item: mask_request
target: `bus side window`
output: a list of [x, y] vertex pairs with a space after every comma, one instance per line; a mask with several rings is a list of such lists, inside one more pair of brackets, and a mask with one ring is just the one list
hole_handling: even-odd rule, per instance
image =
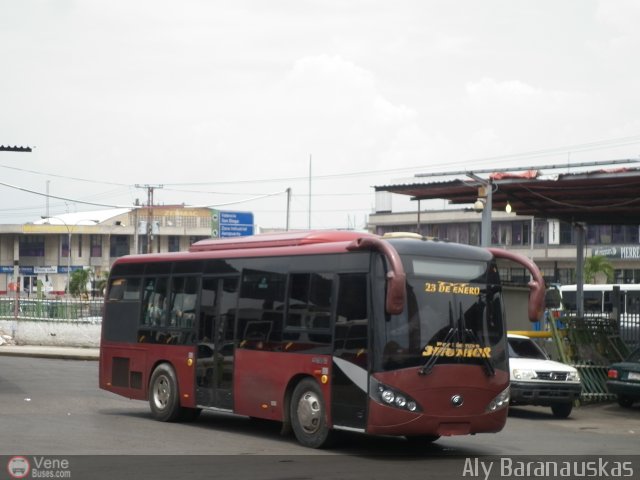
[[149, 278], [145, 279], [145, 284], [143, 300], [142, 320], [142, 324], [153, 326], [164, 326], [166, 323], [166, 319], [168, 307], [167, 290], [167, 278], [162, 277], [158, 278]]
[[109, 287], [108, 296], [108, 301], [118, 301], [123, 299], [126, 286], [126, 279], [121, 278], [117, 278], [111, 280]]
[[[297, 350], [304, 350], [328, 347], [331, 343], [331, 299], [333, 287], [333, 275], [324, 273], [294, 273], [290, 275], [287, 303], [287, 313], [283, 338], [294, 343]], [[289, 345], [288, 350], [295, 346]]]
[[142, 315], [141, 324], [146, 325], [152, 325], [152, 312], [154, 300], [155, 277], [150, 279], [145, 279], [143, 292], [142, 307]]
[[310, 330], [319, 329], [329, 330], [330, 326], [330, 317], [331, 297], [333, 281], [331, 275], [314, 273], [312, 274], [291, 274], [288, 301], [288, 313], [286, 323], [286, 327], [296, 327]]
[[562, 301], [561, 299], [563, 309], [570, 312], [574, 312], [577, 310], [576, 291], [563, 291], [562, 296]]
[[177, 277], [173, 278], [172, 285], [170, 312], [170, 326], [181, 328], [192, 328], [195, 324], [195, 319], [196, 305], [198, 286], [198, 278], [192, 277]]
[[603, 294], [603, 312], [605, 313], [609, 313], [613, 312], [614, 301], [613, 296], [613, 292], [609, 291], [604, 291]]
[[601, 291], [583, 291], [584, 301], [584, 308], [585, 312], [603, 313], [603, 296]]
[[626, 291], [626, 309], [623, 313], [632, 314], [640, 314], [640, 291]]
[[237, 315], [238, 319], [237, 330], [239, 337], [239, 347], [253, 349], [275, 350], [280, 348], [283, 317], [286, 275], [278, 272], [244, 269], [242, 278], [239, 303]]
[[108, 292], [108, 301], [135, 301], [139, 300], [140, 292], [140, 278], [115, 278], [111, 280]]

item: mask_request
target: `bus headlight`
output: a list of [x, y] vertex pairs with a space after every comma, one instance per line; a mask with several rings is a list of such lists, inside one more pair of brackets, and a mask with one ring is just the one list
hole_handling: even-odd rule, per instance
[[508, 406], [510, 398], [510, 387], [508, 387], [505, 389], [493, 399], [489, 403], [485, 411], [488, 412], [495, 412], [499, 410]]
[[394, 388], [385, 385], [370, 377], [370, 397], [377, 402], [384, 405], [412, 412], [418, 412], [422, 411], [417, 402], [406, 394]]
[[382, 389], [381, 393], [380, 395], [383, 401], [388, 404], [392, 404], [394, 402], [395, 396], [394, 392], [392, 390], [388, 389]]

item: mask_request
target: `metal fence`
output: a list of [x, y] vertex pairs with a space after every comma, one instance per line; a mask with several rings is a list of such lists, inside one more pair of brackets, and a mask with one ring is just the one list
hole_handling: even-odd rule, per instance
[[44, 299], [22, 298], [17, 299], [17, 310], [16, 308], [16, 297], [0, 297], [0, 319], [7, 320], [15, 319], [20, 320], [57, 320], [80, 321], [97, 321], [101, 320], [103, 307], [103, 299], [97, 299], [85, 300], [74, 298]]
[[[549, 321], [555, 344], [562, 361], [567, 364], [574, 366], [579, 372], [583, 388], [580, 401], [584, 403], [611, 400], [615, 399], [615, 395], [609, 393], [606, 386], [608, 366], [612, 363], [623, 360], [629, 353], [630, 349], [638, 343], [637, 330], [637, 324], [638, 318], [628, 318], [623, 329], [619, 320], [600, 316], [580, 317], [569, 315], [553, 321]], [[625, 332], [625, 339], [621, 334]]]
[[626, 314], [621, 314], [619, 319], [614, 319], [618, 327], [618, 333], [622, 341], [631, 349], [640, 346], [640, 313], [624, 313]]

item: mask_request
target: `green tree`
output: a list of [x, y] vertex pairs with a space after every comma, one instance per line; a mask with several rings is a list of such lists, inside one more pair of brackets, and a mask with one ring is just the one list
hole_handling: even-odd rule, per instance
[[595, 278], [598, 273], [603, 273], [607, 279], [607, 283], [611, 283], [614, 273], [613, 265], [604, 256], [594, 255], [585, 259], [584, 268], [584, 279], [585, 283], [595, 283]]
[[87, 293], [87, 284], [90, 279], [90, 271], [83, 269], [79, 269], [72, 272], [70, 280], [70, 284], [69, 289], [71, 294], [75, 296], [86, 295]]

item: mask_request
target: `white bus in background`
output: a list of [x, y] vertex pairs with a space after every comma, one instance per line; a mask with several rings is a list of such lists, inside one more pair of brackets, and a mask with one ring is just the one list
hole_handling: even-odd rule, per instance
[[[640, 284], [583, 284], [583, 301], [585, 317], [615, 318], [619, 315], [619, 328], [621, 338], [628, 344], [640, 345]], [[565, 316], [575, 316], [577, 309], [577, 285], [554, 285], [549, 290], [556, 290], [559, 295], [559, 305], [549, 305], [553, 317], [558, 318]], [[616, 290], [619, 296], [619, 300], [616, 304]], [[547, 298], [553, 298], [548, 293]]]

